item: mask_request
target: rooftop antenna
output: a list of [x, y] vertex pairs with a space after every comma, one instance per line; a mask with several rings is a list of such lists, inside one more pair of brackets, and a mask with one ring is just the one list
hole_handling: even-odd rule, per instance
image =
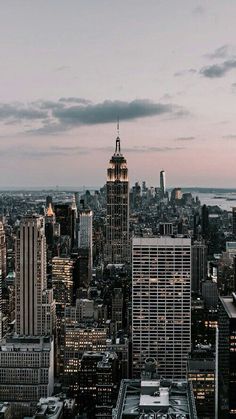
[[117, 131], [116, 146], [116, 153], [120, 153], [120, 145], [119, 130], [119, 115], [117, 118]]
[[119, 119], [119, 115], [117, 118], [117, 135], [119, 138], [119, 121], [120, 123]]

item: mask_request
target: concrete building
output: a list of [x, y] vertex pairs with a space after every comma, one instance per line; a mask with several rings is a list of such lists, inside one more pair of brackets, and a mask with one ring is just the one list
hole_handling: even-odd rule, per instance
[[191, 346], [191, 238], [173, 238], [165, 236], [164, 237], [138, 238], [133, 238], [132, 314], [133, 377], [139, 377], [146, 358], [151, 357], [157, 360], [157, 366], [159, 374], [167, 378], [183, 378], [186, 374], [187, 357]]
[[[89, 209], [84, 207], [84, 203], [83, 202], [79, 215], [79, 230], [78, 243], [79, 249], [85, 249], [87, 250], [88, 258], [87, 262], [88, 266], [87, 268], [88, 272], [88, 279], [90, 283], [90, 281], [92, 276], [93, 258], [93, 212]], [[80, 255], [84, 253], [80, 251]]]
[[79, 213], [80, 225], [79, 229], [78, 246], [81, 248], [88, 248], [92, 250], [93, 236], [93, 228], [92, 230], [93, 224], [93, 213], [90, 209], [86, 208], [84, 208], [84, 204]]
[[2, 271], [2, 278], [5, 279], [6, 277], [7, 272], [6, 271], [6, 238], [4, 228], [2, 221], [0, 221], [0, 271]]
[[207, 276], [207, 247], [204, 243], [197, 241], [195, 241], [192, 246], [192, 291], [197, 292], [195, 293], [201, 294], [202, 288], [202, 281], [206, 280]]
[[[118, 365], [118, 358], [115, 352], [109, 352], [85, 352], [82, 357], [79, 378], [79, 396], [81, 411], [85, 408], [90, 413], [89, 417], [93, 417], [100, 419], [111, 418], [111, 414], [112, 408], [115, 404], [118, 388], [118, 384], [120, 380]], [[88, 399], [89, 401], [89, 407], [88, 404]]]
[[77, 325], [75, 326], [66, 326], [65, 330], [64, 347], [64, 351], [63, 355], [64, 361], [64, 369], [63, 378], [65, 382], [68, 386], [73, 387], [76, 391], [78, 384], [78, 373], [80, 369], [82, 355], [87, 351], [98, 352], [102, 352], [106, 350], [106, 343], [108, 331], [107, 328], [99, 328], [94, 325], [94, 327], [87, 327], [84, 325]]
[[235, 238], [236, 236], [236, 207], [233, 207], [232, 210], [232, 233]]
[[113, 292], [112, 293], [112, 321], [114, 322], [115, 326], [115, 330], [117, 331], [123, 328], [123, 295], [122, 288], [114, 288]]
[[236, 364], [236, 295], [234, 292], [230, 297], [220, 297], [219, 318], [218, 326], [219, 330], [218, 357], [218, 384], [219, 406], [219, 416], [221, 419], [232, 418], [232, 419], [236, 418]]
[[190, 359], [188, 361], [188, 369], [187, 376], [188, 380], [192, 385], [196, 406], [198, 417], [198, 419], [215, 419], [215, 397], [216, 393], [215, 366], [215, 358], [212, 352], [209, 353], [205, 350], [196, 350], [191, 353]]
[[29, 402], [38, 401], [40, 397], [47, 397], [52, 394], [54, 386], [54, 359], [53, 338], [49, 337], [29, 337], [25, 338], [15, 337], [9, 337], [3, 339], [0, 345], [0, 400], [4, 401], [23, 402]]
[[115, 152], [112, 157], [107, 172], [107, 181], [106, 185], [107, 195], [106, 235], [106, 259], [108, 263], [124, 263], [130, 261], [129, 223], [129, 192], [128, 169], [126, 160], [121, 152], [119, 135], [116, 140], [116, 147]]
[[147, 418], [154, 419], [156, 418], [161, 419], [173, 418], [190, 419], [197, 419], [196, 409], [192, 389], [190, 384], [183, 380], [151, 379], [153, 380], [122, 380], [118, 396], [116, 407], [113, 411], [112, 419], [143, 419]]
[[73, 298], [73, 278], [74, 260], [69, 257], [54, 257], [52, 260], [52, 281], [53, 293], [56, 304], [56, 309], [57, 313], [60, 317], [63, 316], [65, 307], [67, 305], [71, 305]]
[[69, 306], [65, 308], [65, 313], [64, 318], [66, 326], [67, 325], [76, 325], [77, 323], [86, 322], [86, 324], [94, 321], [94, 302], [93, 300], [85, 299], [77, 299], [76, 301], [76, 305], [74, 306]]
[[[39, 216], [30, 216], [22, 219], [17, 233], [16, 244], [16, 287], [15, 291], [16, 301], [16, 333], [21, 336], [38, 336], [48, 334], [48, 325], [45, 326], [43, 319], [43, 291], [47, 289], [46, 278], [46, 241], [44, 231], [44, 218]], [[51, 305], [50, 310], [51, 322], [53, 322], [54, 305], [51, 295]], [[46, 298], [48, 308], [49, 310], [49, 300]]]
[[165, 195], [166, 191], [166, 179], [165, 172], [163, 169], [160, 173], [160, 191], [161, 197], [162, 199]]

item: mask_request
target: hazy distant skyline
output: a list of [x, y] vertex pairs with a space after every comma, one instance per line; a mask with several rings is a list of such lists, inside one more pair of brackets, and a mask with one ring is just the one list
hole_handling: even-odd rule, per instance
[[235, 161], [236, 147], [236, 29], [235, 24], [236, 0], [195, 1], [191, 0], [91, 0], [53, 0], [49, 1], [9, 0], [1, 3], [0, 26], [1, 59], [0, 72], [0, 187], [15, 187], [103, 185], [106, 179], [106, 169], [115, 145], [117, 116], [120, 116], [120, 133], [122, 150], [127, 158], [131, 182], [146, 180], [149, 185], [157, 186], [159, 182], [159, 172], [163, 169], [167, 172], [167, 185], [189, 186], [235, 187], [236, 169]]

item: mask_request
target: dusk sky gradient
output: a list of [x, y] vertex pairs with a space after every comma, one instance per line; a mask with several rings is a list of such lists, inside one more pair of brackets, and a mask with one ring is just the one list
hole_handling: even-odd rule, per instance
[[106, 180], [106, 169], [115, 145], [117, 116], [120, 116], [120, 133], [122, 150], [128, 162], [130, 182], [146, 180], [149, 186], [159, 186], [159, 170], [166, 170], [168, 186], [197, 186], [236, 187], [236, 0], [208, 0], [203, 1], [183, 0], [37, 0], [1, 0], [0, 8], [0, 187], [79, 186], [102, 186]]

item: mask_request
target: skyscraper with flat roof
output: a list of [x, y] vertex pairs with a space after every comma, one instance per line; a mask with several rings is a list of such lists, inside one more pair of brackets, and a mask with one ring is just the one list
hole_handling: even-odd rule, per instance
[[218, 357], [218, 384], [219, 406], [219, 418], [223, 419], [230, 418], [236, 418], [236, 340], [236, 295], [234, 292], [231, 296], [220, 298], [219, 313], [219, 320], [218, 324], [219, 330]]
[[129, 226], [129, 187], [127, 161], [121, 152], [119, 135], [116, 139], [116, 145], [115, 152], [111, 158], [107, 172], [107, 181], [106, 185], [107, 189], [107, 200], [106, 233], [106, 260], [110, 263], [124, 263], [130, 260]]
[[[49, 296], [52, 290], [47, 290], [47, 297], [45, 302], [43, 298], [43, 291], [47, 289], [46, 279], [46, 241], [44, 231], [44, 218], [40, 216], [30, 216], [22, 219], [17, 233], [16, 242], [16, 334], [23, 336], [40, 336], [48, 333], [48, 326], [45, 326], [43, 311], [43, 304], [48, 304], [48, 300], [52, 302], [50, 315], [53, 316], [54, 313], [53, 298]], [[46, 320], [48, 324], [49, 319]]]
[[163, 198], [165, 194], [166, 190], [166, 179], [165, 172], [163, 169], [160, 173], [160, 187], [161, 197]]
[[190, 350], [191, 340], [191, 238], [175, 238], [164, 236], [165, 237], [133, 238], [133, 256], [132, 267], [133, 271], [132, 284], [132, 335], [133, 357], [133, 377], [139, 377], [146, 358], [154, 358], [157, 362], [157, 368], [159, 375], [168, 378], [183, 378], [186, 374], [187, 355]]
[[5, 279], [6, 275], [6, 238], [3, 224], [0, 220], [0, 269], [2, 272], [2, 278]]

